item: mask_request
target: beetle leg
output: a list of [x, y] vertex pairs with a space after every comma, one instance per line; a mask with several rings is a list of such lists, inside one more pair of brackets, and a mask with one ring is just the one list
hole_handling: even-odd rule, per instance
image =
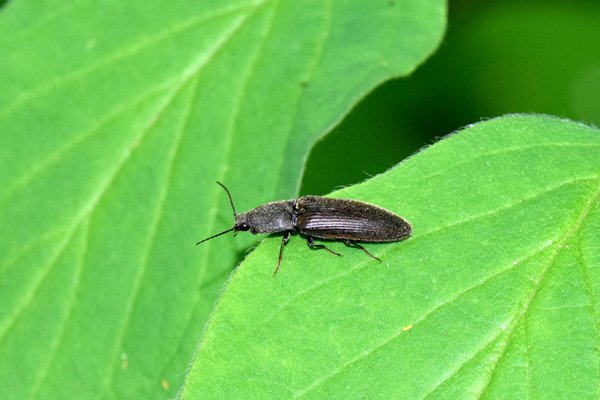
[[307, 241], [307, 245], [312, 249], [324, 249], [333, 254], [337, 256], [342, 256], [342, 255], [330, 249], [324, 245], [320, 244], [315, 244], [314, 242], [314, 238], [310, 236], [306, 236]]
[[276, 275], [280, 268], [281, 263], [283, 254], [283, 250], [285, 245], [289, 240], [291, 235], [291, 232], [285, 232], [282, 238], [279, 255], [278, 262], [276, 269], [272, 276]]
[[344, 240], [344, 243], [349, 247], [353, 247], [358, 248], [362, 250], [371, 257], [379, 261], [381, 261], [381, 259], [377, 257], [372, 254], [365, 248], [361, 245], [357, 243], [353, 242], [349, 240]]

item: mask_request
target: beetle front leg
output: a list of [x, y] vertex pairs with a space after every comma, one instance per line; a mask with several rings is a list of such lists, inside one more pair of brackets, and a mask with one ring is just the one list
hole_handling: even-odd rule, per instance
[[291, 232], [285, 232], [282, 238], [279, 255], [278, 262], [276, 269], [272, 276], [276, 275], [280, 268], [281, 263], [283, 254], [283, 250], [285, 245], [289, 240], [291, 236]]
[[342, 256], [342, 255], [336, 252], [335, 252], [324, 245], [320, 244], [315, 244], [314, 242], [314, 238], [310, 236], [306, 236], [307, 241], [307, 245], [312, 249], [324, 249], [333, 254], [337, 256]]

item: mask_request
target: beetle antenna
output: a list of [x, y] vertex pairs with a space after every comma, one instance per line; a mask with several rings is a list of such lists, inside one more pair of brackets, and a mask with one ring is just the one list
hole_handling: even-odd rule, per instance
[[222, 235], [231, 231], [235, 230], [235, 227], [234, 227], [214, 235], [200, 241], [196, 243], [196, 245]]
[[220, 182], [217, 181], [216, 183], [222, 187], [226, 192], [228, 196], [233, 212], [234, 219], [234, 221], [237, 214], [236, 210], [233, 203], [231, 195], [229, 191], [226, 187], [225, 185]]
[[[224, 189], [228, 196], [233, 212], [234, 220], [234, 225], [235, 223], [235, 219], [237, 214], [229, 191], [225, 186], [225, 185], [220, 182], [215, 182], [222, 187]], [[234, 227], [209, 237], [198, 242], [195, 244], [197, 245], [201, 243], [222, 235], [229, 232], [233, 231], [237, 232], [235, 225]]]

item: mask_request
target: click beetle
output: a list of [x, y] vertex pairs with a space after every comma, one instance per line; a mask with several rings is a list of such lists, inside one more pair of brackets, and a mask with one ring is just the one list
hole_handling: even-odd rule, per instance
[[311, 195], [289, 200], [270, 202], [243, 213], [237, 213], [229, 190], [222, 183], [217, 182], [227, 193], [234, 216], [234, 227], [197, 242], [196, 245], [232, 231], [236, 234], [241, 231], [249, 231], [253, 234], [268, 234], [283, 233], [279, 254], [278, 262], [274, 275], [279, 271], [282, 259], [284, 246], [289, 241], [291, 234], [296, 232], [306, 237], [308, 246], [312, 249], [324, 249], [337, 256], [342, 255], [321, 244], [315, 244], [313, 239], [336, 240], [342, 240], [347, 246], [359, 248], [374, 259], [380, 260], [357, 242], [391, 242], [403, 240], [410, 236], [412, 228], [409, 222], [394, 213], [380, 207], [367, 203], [355, 200], [343, 199], [337, 199]]

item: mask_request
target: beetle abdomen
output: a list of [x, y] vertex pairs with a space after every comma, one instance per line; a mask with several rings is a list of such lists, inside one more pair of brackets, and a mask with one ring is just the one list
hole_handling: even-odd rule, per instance
[[316, 196], [305, 196], [298, 199], [295, 206], [297, 216], [296, 227], [302, 234], [323, 239], [345, 239], [354, 241], [377, 242], [388, 242], [397, 241], [407, 238], [411, 233], [411, 225], [401, 217], [387, 210], [371, 204], [353, 200], [327, 198]]

